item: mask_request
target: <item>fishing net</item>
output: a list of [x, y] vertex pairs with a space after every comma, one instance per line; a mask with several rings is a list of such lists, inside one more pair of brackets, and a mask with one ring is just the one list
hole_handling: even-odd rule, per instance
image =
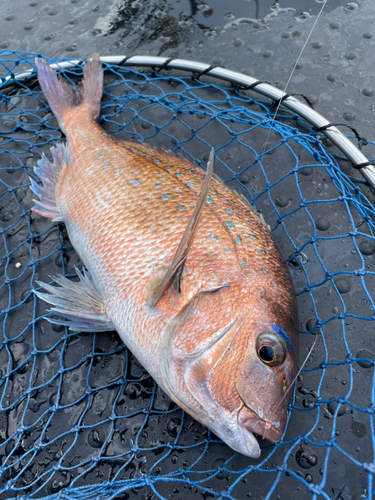
[[[231, 187], [244, 194], [272, 227], [272, 234], [291, 271], [298, 298], [302, 362], [316, 338], [316, 344], [296, 383], [290, 404], [288, 426], [282, 440], [274, 445], [260, 439], [262, 456], [253, 460], [229, 450], [215, 435], [188, 416], [161, 391], [115, 333], [75, 333], [46, 321], [46, 305], [32, 294], [39, 280], [51, 283], [51, 276], [61, 273], [74, 279], [76, 266], [82, 265], [69, 241], [65, 227], [30, 212], [33, 204], [28, 177], [43, 152], [50, 158], [49, 148], [64, 138], [40, 90], [35, 75], [2, 88], [0, 96], [0, 180], [1, 258], [0, 429], [0, 498], [130, 499], [253, 498], [333, 498], [341, 500], [371, 498], [374, 463], [374, 309], [374, 217], [373, 195], [360, 176], [326, 138], [281, 105], [273, 122], [275, 105], [256, 94], [203, 75], [200, 79], [189, 72], [143, 69], [106, 64], [101, 126], [118, 138], [129, 139], [172, 150], [205, 167], [211, 146], [215, 148], [215, 171]], [[4, 51], [0, 55], [3, 76], [34, 68], [34, 54]], [[81, 78], [82, 64], [63, 72], [74, 83]]]

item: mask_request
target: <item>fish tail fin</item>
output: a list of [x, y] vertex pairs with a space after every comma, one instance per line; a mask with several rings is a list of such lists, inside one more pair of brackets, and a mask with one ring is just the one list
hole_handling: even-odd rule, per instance
[[42, 182], [42, 186], [30, 177], [31, 189], [39, 198], [39, 200], [32, 200], [36, 203], [32, 210], [37, 213], [55, 221], [63, 221], [56, 200], [56, 188], [58, 183], [63, 177], [67, 169], [71, 162], [71, 155], [68, 146], [61, 143], [51, 149], [53, 162], [49, 161], [44, 154], [38, 162], [38, 167], [34, 167], [34, 172]]
[[95, 53], [91, 58], [86, 61], [83, 71], [83, 77], [80, 87], [75, 87], [57, 75], [56, 71], [50, 67], [46, 60], [40, 58], [36, 58], [35, 62], [38, 74], [38, 79], [43, 92], [54, 114], [58, 121], [60, 128], [65, 132], [64, 125], [66, 120], [74, 108], [80, 108], [80, 112], [84, 111], [88, 113], [92, 119], [98, 120], [100, 112], [100, 105], [103, 88], [103, 73], [102, 64], [99, 56]]

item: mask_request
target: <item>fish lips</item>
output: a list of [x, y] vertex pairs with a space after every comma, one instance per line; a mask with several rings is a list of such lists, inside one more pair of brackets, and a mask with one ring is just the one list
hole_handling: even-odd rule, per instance
[[268, 428], [266, 420], [263, 419], [250, 408], [245, 405], [238, 414], [238, 424], [241, 429], [245, 429], [248, 433], [252, 434], [255, 433], [265, 438], [274, 443], [280, 440], [283, 434], [284, 430], [279, 427], [279, 422], [272, 422], [271, 426]]

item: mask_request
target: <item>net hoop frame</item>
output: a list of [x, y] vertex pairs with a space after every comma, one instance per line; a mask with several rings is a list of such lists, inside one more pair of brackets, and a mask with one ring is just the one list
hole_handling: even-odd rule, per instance
[[[319, 113], [303, 102], [270, 84], [261, 81], [253, 77], [219, 66], [215, 66], [200, 62], [176, 58], [137, 55], [131, 56], [120, 55], [116, 56], [100, 56], [101, 61], [108, 64], [114, 64], [124, 66], [149, 67], [161, 69], [170, 69], [181, 70], [217, 78], [239, 86], [245, 89], [249, 87], [254, 91], [276, 102], [282, 103], [285, 107], [294, 112], [304, 119], [314, 128], [328, 127], [321, 131], [348, 159], [359, 170], [375, 193], [375, 166], [371, 164], [361, 167], [359, 165], [371, 163], [368, 159], [342, 132]], [[0, 89], [10, 86], [16, 81], [23, 81], [29, 79], [34, 73], [33, 69], [0, 78]], [[51, 68], [58, 70], [72, 68], [85, 63], [83, 59], [72, 59], [50, 64]]]

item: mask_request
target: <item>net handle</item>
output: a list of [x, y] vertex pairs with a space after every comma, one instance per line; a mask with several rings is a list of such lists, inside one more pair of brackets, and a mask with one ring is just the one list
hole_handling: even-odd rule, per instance
[[[252, 90], [276, 102], [282, 102], [284, 106], [300, 116], [316, 129], [320, 129], [323, 134], [352, 162], [353, 166], [357, 167], [374, 192], [375, 190], [375, 167], [361, 151], [338, 129], [319, 113], [294, 97], [287, 94], [283, 91], [269, 84], [247, 75], [221, 67], [184, 59], [149, 56], [128, 56], [120, 55], [118, 56], [104, 56], [100, 58], [104, 63], [128, 66], [148, 67], [168, 69], [182, 70], [214, 77]], [[33, 69], [0, 79], [0, 89], [10, 85], [17, 81], [27, 80], [34, 72]], [[74, 59], [51, 64], [53, 69], [68, 69], [84, 64], [84, 60]]]

